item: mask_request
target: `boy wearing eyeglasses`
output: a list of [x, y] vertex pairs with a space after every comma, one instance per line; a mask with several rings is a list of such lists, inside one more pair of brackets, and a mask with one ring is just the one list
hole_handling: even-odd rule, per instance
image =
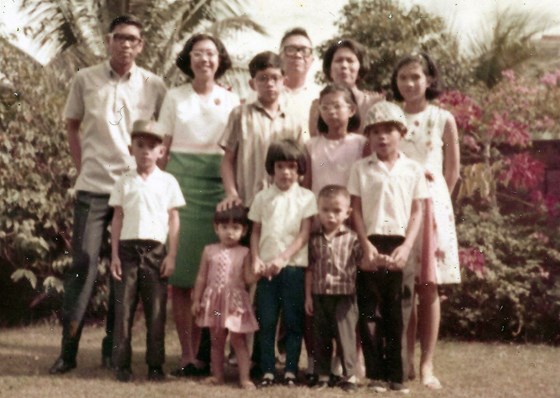
[[[101, 245], [107, 242], [107, 227], [112, 217], [113, 211], [109, 204], [109, 197], [117, 179], [127, 170], [134, 169], [134, 160], [127, 149], [131, 143], [130, 133], [134, 119], [150, 120], [158, 115], [167, 88], [161, 78], [135, 64], [135, 59], [143, 50], [142, 22], [132, 16], [119, 16], [111, 22], [107, 37], [108, 61], [80, 70], [73, 80], [64, 111], [70, 151], [78, 176], [75, 186], [76, 194], [72, 240], [73, 264], [65, 271], [64, 282], [65, 291], [62, 308], [62, 321], [63, 329], [60, 355], [48, 372], [52, 374], [63, 374], [76, 367], [76, 360], [85, 312], [92, 294], [97, 277], [97, 269]], [[102, 364], [107, 367], [111, 366], [113, 303], [110, 294], [109, 313], [107, 319], [107, 335], [102, 344]]]
[[271, 142], [289, 138], [303, 144], [303, 123], [291, 113], [287, 112], [281, 98], [284, 85], [284, 76], [281, 66], [281, 58], [276, 54], [268, 51], [257, 54], [249, 63], [249, 69], [251, 77], [249, 81], [250, 87], [257, 93], [257, 100], [234, 108], [231, 113], [223, 135], [219, 143], [225, 152], [221, 165], [221, 175], [224, 186], [226, 197], [218, 206], [218, 210], [222, 211], [234, 205], [242, 205], [246, 207], [250, 207], [255, 196], [259, 191], [271, 185], [271, 181], [265, 169], [265, 159], [268, 148]]

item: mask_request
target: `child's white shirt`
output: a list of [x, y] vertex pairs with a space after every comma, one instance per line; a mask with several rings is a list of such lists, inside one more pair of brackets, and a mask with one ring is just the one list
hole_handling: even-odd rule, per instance
[[134, 170], [127, 173], [118, 180], [111, 194], [109, 201], [110, 206], [121, 206], [124, 214], [120, 240], [128, 240], [137, 239], [158, 241], [162, 243], [166, 243], [169, 227], [169, 210], [186, 204], [177, 180], [170, 174], [157, 168], [145, 180]]
[[420, 164], [406, 157], [403, 153], [399, 152], [399, 156], [390, 171], [385, 163], [379, 160], [375, 154], [356, 162], [351, 170], [347, 188], [351, 195], [361, 198], [363, 220], [367, 235], [387, 235], [406, 236], [406, 230], [411, 214], [412, 200], [428, 198], [429, 194], [423, 169]]
[[[250, 209], [248, 216], [250, 220], [261, 224], [261, 234], [259, 244], [259, 256], [265, 263], [273, 259], [281, 253], [293, 242], [300, 231], [302, 221], [316, 214], [317, 208], [315, 196], [310, 190], [301, 187], [298, 183], [294, 183], [288, 190], [282, 191], [275, 185], [266, 188], [257, 194]], [[306, 243], [288, 262], [289, 265], [306, 267], [308, 263], [308, 247]]]

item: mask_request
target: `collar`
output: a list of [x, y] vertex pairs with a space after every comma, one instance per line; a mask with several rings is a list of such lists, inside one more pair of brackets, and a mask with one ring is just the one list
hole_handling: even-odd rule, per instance
[[[338, 237], [346, 234], [350, 232], [349, 228], [344, 224], [343, 223], [333, 235], [333, 237]], [[318, 232], [316, 233], [318, 234], [324, 238], [324, 239], [329, 240], [326, 235], [324, 231], [322, 224]]]
[[[268, 117], [272, 119], [269, 113], [259, 99], [257, 98], [251, 105], [268, 116]], [[285, 117], [285, 110], [284, 112], [285, 106], [284, 99], [284, 95], [281, 94], [281, 97], [279, 101], [279, 105], [278, 112], [276, 116], [277, 117]]]
[[133, 172], [136, 179], [137, 177], [143, 181], [147, 181], [152, 179], [153, 178], [158, 178], [159, 174], [161, 174], [163, 173], [160, 168], [156, 165], [156, 166], [154, 169], [148, 176], [145, 180], [143, 179], [142, 178], [138, 172], [135, 168]]
[[272, 183], [271, 188], [276, 194], [283, 195], [288, 194], [298, 189], [299, 185], [300, 184], [296, 181], [288, 190], [284, 191], [278, 188], [275, 183]]
[[[376, 153], [372, 153], [367, 159], [366, 157], [368, 165], [375, 165], [383, 162], [377, 157]], [[399, 151], [398, 152], [398, 158], [396, 162], [397, 163], [399, 163], [406, 158], [406, 156], [403, 152]]]
[[138, 68], [136, 64], [134, 63], [131, 68], [124, 76], [120, 76], [116, 71], [114, 71], [110, 64], [110, 60], [108, 60], [104, 63], [107, 72], [110, 78], [119, 80], [120, 79], [124, 79], [128, 80], [137, 72]]

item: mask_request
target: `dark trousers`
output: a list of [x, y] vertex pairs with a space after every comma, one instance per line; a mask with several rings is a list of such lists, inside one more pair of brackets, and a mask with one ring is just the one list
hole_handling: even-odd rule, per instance
[[257, 317], [259, 324], [260, 365], [262, 373], [275, 373], [275, 344], [276, 328], [280, 310], [283, 314], [283, 320], [286, 333], [286, 362], [285, 371], [297, 374], [303, 334], [304, 306], [304, 267], [286, 266], [279, 273], [270, 280], [266, 278], [260, 279], [257, 285], [256, 301], [257, 305]]
[[142, 300], [147, 330], [146, 343], [146, 363], [153, 367], [160, 366], [164, 363], [165, 355], [164, 345], [167, 295], [167, 278], [160, 278], [160, 266], [166, 254], [166, 248], [162, 243], [146, 240], [127, 240], [119, 242], [119, 257], [121, 261], [122, 273], [122, 281], [114, 281], [115, 293], [115, 322], [113, 356], [113, 365], [120, 368], [130, 368], [131, 362], [131, 331], [138, 300]]
[[355, 368], [357, 359], [356, 342], [356, 326], [358, 319], [358, 309], [355, 295], [313, 295], [313, 353], [315, 373], [321, 376], [329, 376], [331, 368], [331, 361], [333, 350], [332, 340], [335, 338], [338, 350], [341, 354], [342, 363], [344, 371], [344, 375], [348, 378], [355, 375]]
[[[83, 325], [84, 316], [96, 282], [99, 257], [101, 246], [107, 242], [107, 228], [111, 220], [113, 212], [112, 208], [108, 205], [109, 195], [79, 191], [75, 203], [72, 243], [73, 257], [72, 266], [64, 273], [64, 295], [62, 309], [62, 318], [63, 332], [61, 346], [61, 357], [68, 362], [75, 362], [77, 354]], [[113, 324], [114, 318], [114, 305], [112, 284], [110, 284], [106, 330], [106, 336], [103, 340], [102, 347], [102, 356], [111, 357]]]
[[[366, 272], [359, 270], [357, 277], [357, 295], [359, 311], [359, 328], [366, 368], [366, 376], [371, 379], [403, 383], [407, 378], [407, 363], [406, 334], [412, 306], [412, 294], [414, 282], [414, 270], [407, 267], [402, 271], [392, 271], [382, 268], [374, 272]], [[379, 236], [375, 235], [368, 238], [381, 254], [389, 254], [405, 240], [397, 236]]]

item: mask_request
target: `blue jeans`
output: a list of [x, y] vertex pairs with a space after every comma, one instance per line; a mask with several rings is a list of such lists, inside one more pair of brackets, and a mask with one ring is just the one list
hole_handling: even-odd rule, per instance
[[[61, 347], [61, 357], [68, 362], [75, 362], [82, 330], [84, 316], [97, 279], [97, 271], [101, 246], [106, 243], [108, 238], [107, 229], [112, 217], [113, 209], [108, 205], [109, 195], [80, 191], [77, 194], [74, 210], [73, 234], [72, 239], [73, 261], [71, 267], [64, 273], [64, 294], [62, 310], [62, 317], [63, 333]], [[111, 285], [109, 298], [106, 330], [107, 334], [103, 341], [102, 350], [102, 355], [106, 357], [111, 356], [114, 315], [113, 290]]]
[[285, 371], [297, 374], [303, 334], [304, 310], [304, 267], [287, 266], [277, 275], [270, 280], [263, 278], [258, 281], [256, 294], [257, 306], [257, 318], [260, 326], [259, 335], [260, 343], [261, 369], [262, 373], [275, 373], [275, 342], [276, 328], [280, 310], [282, 310], [284, 326], [286, 334], [286, 362]]

